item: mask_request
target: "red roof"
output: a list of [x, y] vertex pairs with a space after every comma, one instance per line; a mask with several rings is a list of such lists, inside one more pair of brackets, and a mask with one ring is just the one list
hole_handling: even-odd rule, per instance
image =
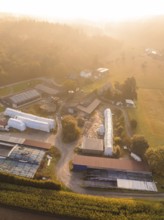
[[142, 162], [138, 162], [131, 159], [118, 159], [98, 157], [87, 156], [75, 155], [73, 159], [73, 165], [78, 165], [87, 166], [88, 168], [101, 169], [111, 169], [120, 171], [143, 172], [150, 172], [149, 169], [149, 168], [146, 164]]
[[24, 145], [31, 146], [32, 147], [41, 148], [47, 150], [51, 148], [51, 144], [49, 143], [39, 141], [28, 139], [26, 139], [23, 144]]

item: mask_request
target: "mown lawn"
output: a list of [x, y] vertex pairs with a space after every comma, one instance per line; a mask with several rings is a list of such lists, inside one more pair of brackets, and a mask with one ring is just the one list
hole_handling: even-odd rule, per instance
[[164, 94], [164, 90], [156, 89], [139, 89], [138, 91], [138, 95], [137, 108], [135, 109], [128, 109], [128, 112], [131, 119], [133, 118], [137, 120], [138, 124], [136, 131], [137, 134], [141, 134], [145, 136], [149, 143], [152, 147], [163, 145], [164, 146]]

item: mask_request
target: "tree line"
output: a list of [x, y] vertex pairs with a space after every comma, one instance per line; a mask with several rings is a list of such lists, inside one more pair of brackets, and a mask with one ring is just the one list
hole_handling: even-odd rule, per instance
[[0, 86], [8, 83], [40, 76], [49, 76], [54, 77], [59, 80], [64, 80], [69, 73], [75, 73], [87, 68], [98, 68], [102, 63], [103, 58], [105, 57], [114, 50], [120, 47], [120, 42], [109, 37], [100, 35], [90, 36], [80, 30], [64, 24], [59, 24], [30, 20], [4, 20], [0, 20], [0, 79], [1, 77]]

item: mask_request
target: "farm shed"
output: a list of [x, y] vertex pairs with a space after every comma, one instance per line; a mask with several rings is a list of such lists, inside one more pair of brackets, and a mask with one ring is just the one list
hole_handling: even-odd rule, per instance
[[82, 143], [79, 147], [80, 152], [84, 153], [85, 154], [98, 155], [102, 155], [104, 150], [103, 147], [103, 141], [100, 139], [93, 138], [89, 138], [84, 136], [83, 139]]
[[54, 95], [58, 94], [58, 90], [55, 89], [47, 86], [43, 84], [39, 84], [35, 86], [35, 90], [36, 89], [40, 92], [45, 93], [49, 95]]
[[36, 140], [29, 139], [25, 139], [25, 141], [23, 143], [24, 146], [33, 147], [42, 149], [47, 150], [51, 148], [51, 144], [46, 142], [43, 142]]
[[78, 104], [77, 109], [84, 112], [88, 114], [90, 114], [100, 105], [101, 101], [98, 99], [94, 99], [93, 102], [92, 102], [87, 106], [79, 105]]
[[127, 159], [112, 159], [99, 157], [87, 156], [75, 155], [72, 162], [74, 171], [85, 171], [83, 174], [84, 181], [83, 182], [84, 187], [99, 188], [120, 188], [134, 190], [157, 191], [157, 189], [152, 177], [152, 174], [146, 164], [142, 162], [138, 162], [133, 160]]
[[22, 131], [26, 130], [26, 126], [24, 122], [18, 119], [12, 118], [11, 117], [8, 121], [8, 126], [7, 124], [8, 128], [14, 128], [20, 131]]
[[14, 107], [18, 107], [22, 105], [27, 104], [31, 102], [36, 101], [41, 99], [41, 95], [40, 94], [37, 90], [33, 89], [26, 91], [12, 96], [8, 98], [10, 99], [9, 100], [12, 106]]
[[17, 118], [18, 120], [23, 122], [27, 128], [30, 128], [43, 131], [48, 132], [50, 132], [50, 127], [48, 123], [49, 122], [45, 122], [38, 120], [32, 119], [27, 117], [17, 116]]
[[157, 188], [154, 182], [143, 181], [133, 180], [117, 179], [117, 184], [118, 188], [129, 189], [133, 190], [137, 190], [152, 191], [157, 192]]
[[30, 114], [20, 111], [10, 108], [6, 108], [5, 113], [4, 111], [4, 115], [14, 118], [15, 117], [21, 116], [27, 118], [40, 121], [43, 122], [45, 122], [49, 124], [50, 128], [50, 129], [54, 129], [55, 127], [55, 120], [53, 119], [46, 118], [38, 116], [31, 114]]
[[20, 176], [31, 178], [33, 178], [45, 154], [45, 151], [43, 150], [35, 149], [28, 147], [24, 147], [16, 145], [15, 145], [5, 159], [0, 157], [0, 171], [1, 171], [13, 174]]
[[110, 109], [106, 109], [104, 112], [105, 128], [104, 144], [105, 151], [104, 149], [104, 155], [109, 156], [111, 156], [113, 153], [113, 129], [112, 118], [112, 114]]
[[8, 135], [4, 134], [6, 135], [1, 135], [0, 133], [0, 141], [8, 143], [10, 143], [14, 144], [12, 143], [17, 144], [23, 144], [25, 140], [24, 138], [19, 138]]
[[79, 155], [75, 155], [72, 162], [74, 170], [76, 170], [76, 167], [84, 167], [87, 169], [98, 169], [107, 170], [132, 172], [147, 173], [151, 173], [147, 165], [141, 162], [139, 162], [129, 159], [114, 159], [102, 157], [84, 156]]
[[19, 144], [20, 146], [33, 147], [42, 149], [47, 150], [51, 148], [51, 144], [46, 142], [41, 141], [32, 139], [18, 138], [11, 136], [4, 134], [6, 135], [0, 135], [0, 142], [10, 144], [12, 145]]

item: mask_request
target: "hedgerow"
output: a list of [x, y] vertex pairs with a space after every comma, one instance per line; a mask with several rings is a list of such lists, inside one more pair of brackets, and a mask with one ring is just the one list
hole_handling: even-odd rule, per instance
[[60, 183], [52, 181], [35, 180], [27, 178], [21, 177], [6, 173], [0, 172], [0, 182], [12, 183], [13, 184], [19, 185], [30, 186], [38, 188], [49, 189], [60, 190], [61, 188], [61, 187]]
[[101, 197], [90, 196], [61, 191], [57, 191], [42, 189], [38, 189], [31, 187], [18, 186], [9, 184], [0, 183], [0, 204], [15, 206], [45, 213], [50, 213], [54, 215], [63, 216], [74, 218], [96, 220], [141, 220], [160, 220], [164, 219], [164, 202], [154, 201], [156, 202], [150, 201], [135, 200], [125, 199], [112, 199]]

